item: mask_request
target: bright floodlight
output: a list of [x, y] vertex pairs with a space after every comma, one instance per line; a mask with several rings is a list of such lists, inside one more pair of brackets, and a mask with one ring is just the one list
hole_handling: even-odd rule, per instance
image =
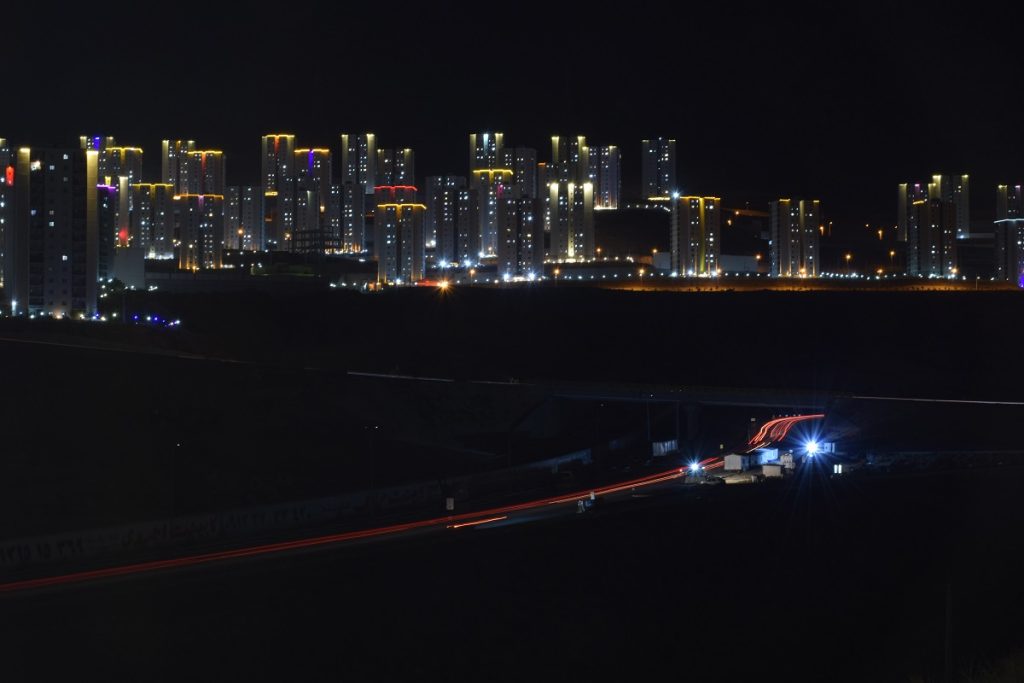
[[818, 452], [819, 448], [819, 444], [815, 441], [811, 440], [806, 445], [806, 451], [809, 456], [814, 456]]
[[701, 467], [699, 463], [695, 462], [691, 463], [689, 467], [691, 472], [695, 473], [700, 471]]

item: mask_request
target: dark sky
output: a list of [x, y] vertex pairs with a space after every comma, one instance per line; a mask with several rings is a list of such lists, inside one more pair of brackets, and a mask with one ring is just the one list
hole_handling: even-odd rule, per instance
[[231, 183], [256, 182], [259, 136], [268, 132], [296, 132], [299, 144], [338, 147], [338, 132], [373, 130], [382, 146], [411, 146], [416, 150], [417, 175], [467, 171], [467, 132], [504, 130], [507, 144], [536, 146], [546, 160], [550, 133], [586, 134], [591, 144], [614, 143], [622, 147], [626, 188], [638, 186], [640, 138], [662, 135], [678, 139], [681, 190], [723, 196], [726, 206], [761, 203], [773, 196], [820, 196], [827, 215], [841, 224], [895, 223], [895, 183], [905, 179], [924, 179], [934, 171], [972, 173], [972, 211], [981, 219], [993, 213], [994, 184], [1024, 179], [1021, 137], [1022, 91], [1018, 17], [995, 10], [932, 3], [920, 11], [840, 2], [821, 12], [791, 11], [772, 3], [755, 12], [730, 3], [682, 10], [635, 1], [627, 3], [573, 3], [568, 11], [524, 3], [470, 3], [464, 7], [442, 2], [363, 3], [363, 9], [338, 12], [338, 4], [286, 3], [275, 13], [142, 6], [141, 11], [94, 4], [64, 14], [49, 10], [17, 19], [8, 27], [0, 133], [18, 144], [70, 144], [82, 133], [115, 135], [120, 143], [145, 147], [148, 167], [157, 173], [160, 138], [188, 136], [204, 147], [226, 150]]

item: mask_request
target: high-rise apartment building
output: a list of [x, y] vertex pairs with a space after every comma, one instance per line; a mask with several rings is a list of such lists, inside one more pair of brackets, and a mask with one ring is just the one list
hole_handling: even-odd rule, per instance
[[192, 140], [163, 140], [161, 155], [161, 183], [172, 185], [175, 193], [187, 193], [189, 188], [188, 177], [188, 159], [191, 152], [195, 151], [196, 143]]
[[176, 247], [179, 269], [186, 270], [215, 269], [221, 267], [224, 235], [224, 195], [179, 194], [173, 197], [175, 231], [178, 243]]
[[261, 146], [261, 185], [263, 189], [263, 199], [264, 243], [261, 248], [268, 250], [290, 250], [295, 214], [295, 154], [295, 136], [290, 134], [270, 134], [263, 136]]
[[[520, 197], [527, 198], [538, 198], [538, 169], [537, 152], [534, 148], [520, 147], [504, 148], [503, 157], [500, 167], [512, 170], [512, 183], [518, 186]], [[546, 188], [546, 180], [540, 187]]]
[[129, 246], [141, 248], [147, 258], [164, 259], [174, 258], [174, 210], [173, 199], [176, 194], [174, 185], [167, 183], [135, 183], [130, 188], [132, 199], [132, 210], [130, 215], [129, 234], [128, 242]]
[[670, 237], [671, 247], [671, 270], [679, 275], [712, 276], [719, 274], [720, 262], [720, 199], [716, 197], [678, 196], [672, 198], [671, 205]]
[[927, 277], [950, 277], [956, 275], [956, 235], [957, 207], [953, 201], [945, 201], [937, 197], [916, 200], [911, 207], [913, 215], [908, 227], [907, 259], [909, 275]]
[[504, 280], [521, 277], [531, 279], [543, 274], [544, 241], [542, 213], [538, 210], [542, 202], [531, 198], [502, 197], [498, 202], [498, 229], [497, 268], [498, 276]]
[[589, 163], [588, 180], [593, 183], [595, 196], [595, 209], [618, 209], [621, 191], [620, 156], [619, 147], [612, 145], [607, 146], [593, 146], [589, 148]]
[[456, 240], [459, 190], [466, 188], [466, 178], [462, 176], [430, 176], [426, 178], [425, 203], [426, 207], [425, 220], [425, 238], [428, 248], [433, 247], [435, 262], [441, 267], [445, 267], [456, 260]]
[[819, 200], [802, 200], [780, 199], [769, 203], [770, 221], [770, 271], [773, 276], [792, 277], [815, 277], [820, 274], [819, 237], [819, 226], [821, 217]]
[[415, 162], [413, 149], [408, 148], [402, 149], [377, 149], [376, 173], [377, 185], [391, 186], [402, 185], [415, 185]]
[[996, 279], [1013, 282], [1024, 287], [1024, 195], [1021, 184], [997, 186], [997, 195], [996, 218], [994, 224], [995, 250], [995, 269]]
[[675, 139], [658, 138], [643, 140], [641, 164], [642, 172], [642, 199], [648, 199], [654, 197], [665, 199], [671, 197], [678, 189], [676, 177], [676, 143]]
[[376, 174], [376, 164], [377, 156], [376, 139], [374, 133], [341, 134], [341, 164], [342, 184], [356, 184], [362, 186], [365, 194], [373, 194], [373, 187], [378, 184]]
[[5, 297], [8, 311], [50, 314], [61, 317], [68, 315], [91, 315], [96, 311], [100, 237], [100, 193], [107, 190], [98, 188], [98, 151], [94, 149], [43, 149], [19, 148], [17, 153], [13, 176], [14, 202], [11, 229], [5, 232]]
[[553, 181], [548, 183], [548, 197], [545, 209], [550, 237], [548, 256], [554, 260], [578, 260], [593, 259], [595, 251], [595, 245], [593, 211], [594, 203], [593, 185], [589, 182], [579, 183], [565, 181]]
[[416, 188], [410, 185], [388, 186], [377, 185], [375, 189], [374, 236], [374, 252], [378, 262], [378, 281], [387, 283], [408, 284], [423, 279], [425, 270], [424, 214], [427, 206], [416, 201]]

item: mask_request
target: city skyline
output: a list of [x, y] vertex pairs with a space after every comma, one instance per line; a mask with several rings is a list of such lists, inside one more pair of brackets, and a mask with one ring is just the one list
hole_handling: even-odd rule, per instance
[[[93, 14], [82, 9], [46, 19], [47, 51], [39, 52], [29, 18], [13, 20], [3, 88], [27, 105], [6, 108], [3, 134], [19, 143], [40, 147], [69, 146], [81, 132], [97, 131], [150, 150], [164, 137], [191, 139], [228, 155], [228, 184], [244, 186], [258, 182], [256, 138], [274, 130], [293, 131], [304, 143], [335, 147], [339, 130], [374, 130], [386, 144], [416, 149], [419, 177], [464, 173], [466, 131], [504, 130], [507, 144], [544, 150], [550, 133], [584, 134], [592, 145], [620, 145], [625, 194], [637, 190], [641, 153], [634, 142], [657, 135], [676, 139], [679, 146], [679, 190], [697, 196], [715, 195], [760, 204], [790, 194], [822, 198], [840, 230], [866, 222], [889, 224], [893, 184], [937, 172], [969, 172], [976, 183], [975, 204], [989, 218], [991, 188], [1014, 178], [1024, 164], [1021, 150], [1003, 132], [1014, 128], [1022, 97], [992, 65], [1013, 63], [1012, 30], [994, 9], [972, 8], [951, 19], [943, 13], [896, 8], [881, 16], [868, 8], [844, 7], [829, 17], [755, 9], [742, 14], [700, 7], [686, 21], [709, 28], [675, 41], [676, 27], [645, 8], [620, 8], [614, 14], [523, 6], [513, 15], [493, 9], [474, 10], [474, 19], [490, 29], [477, 34], [458, 31], [460, 9], [410, 6], [395, 8], [424, 38], [390, 46], [385, 64], [402, 65], [404, 74], [384, 77], [380, 85], [401, 85], [402, 101], [374, 95], [374, 84], [351, 75], [369, 73], [380, 56], [374, 10], [354, 8], [341, 24], [331, 21], [326, 5], [289, 8], [274, 44], [282, 54], [301, 55], [301, 60], [265, 60], [260, 47], [261, 21], [231, 12], [203, 11], [202, 29], [214, 38], [200, 51], [167, 58], [152, 47], [161, 29], [136, 12]], [[123, 69], [97, 88], [91, 64], [74, 56], [98, 31], [121, 35], [117, 53], [129, 58]], [[611, 47], [590, 69], [552, 71], [552, 58], [570, 44], [591, 45], [603, 41]], [[491, 61], [467, 58], [512, 45], [528, 40], [534, 47], [515, 58], [515, 79], [495, 78]], [[149, 75], [172, 70], [179, 85], [166, 92]], [[950, 88], [942, 108], [927, 105], [935, 88]], [[701, 90], [699, 107], [687, 95], [694, 86]], [[146, 173], [151, 178], [156, 158], [147, 154]], [[920, 55], [938, 54], [926, 69]]]

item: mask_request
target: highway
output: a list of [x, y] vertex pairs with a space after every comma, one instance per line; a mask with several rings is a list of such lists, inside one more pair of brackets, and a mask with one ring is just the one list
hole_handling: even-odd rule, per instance
[[[557, 514], [574, 513], [590, 501], [632, 496], [639, 489], [647, 490], [684, 478], [690, 470], [686, 467], [674, 467], [640, 477], [575, 492], [486, 509], [383, 526], [252, 546], [115, 566], [0, 583], [0, 594], [66, 586], [83, 582], [115, 578], [289, 552], [413, 534], [444, 533], [470, 528], [529, 521]], [[816, 414], [780, 418], [767, 422], [747, 444], [749, 452], [784, 440], [794, 425], [807, 420], [820, 419], [824, 415]], [[724, 456], [715, 456], [699, 462], [699, 468], [709, 470], [724, 466]]]

